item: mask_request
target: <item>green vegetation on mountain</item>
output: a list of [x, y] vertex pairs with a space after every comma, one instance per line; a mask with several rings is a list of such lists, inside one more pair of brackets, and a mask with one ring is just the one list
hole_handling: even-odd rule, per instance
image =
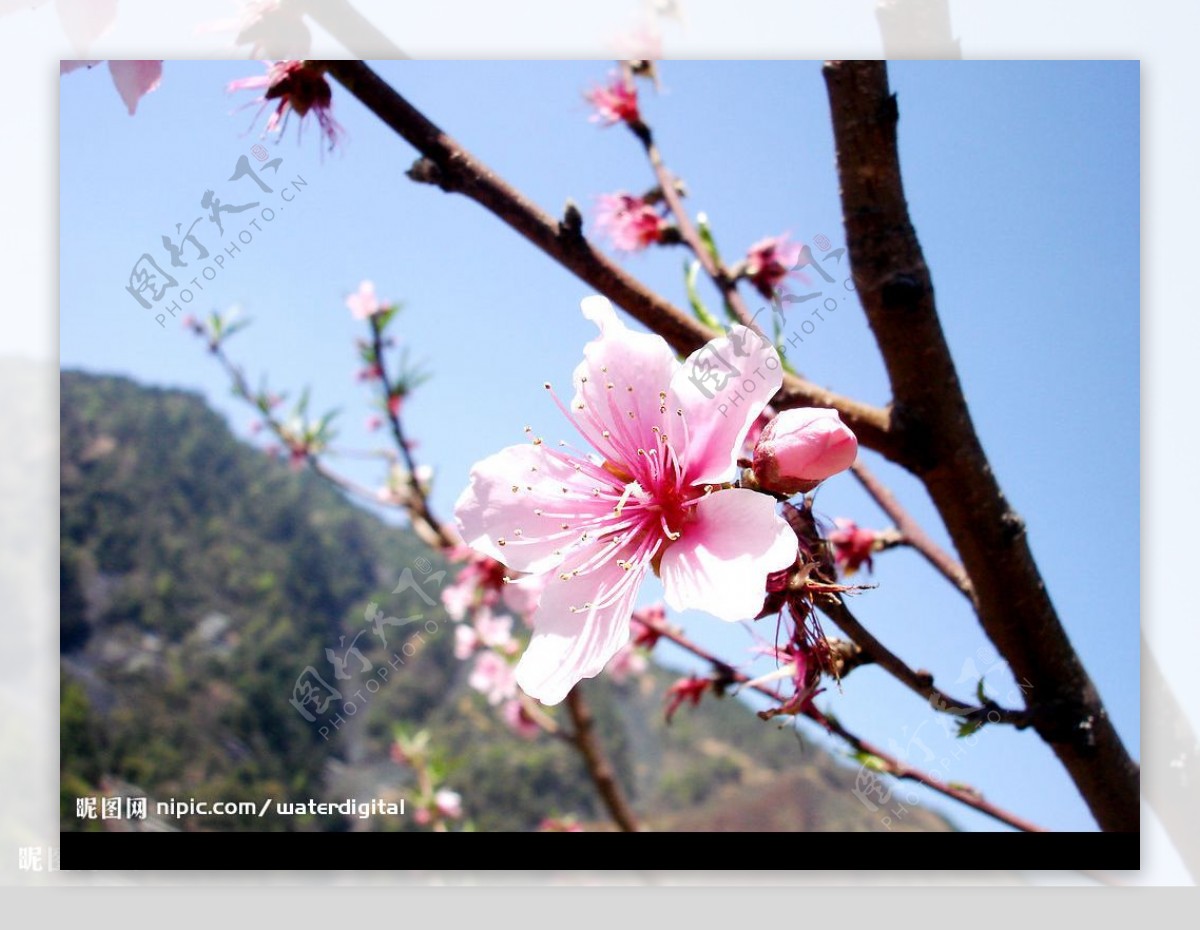
[[[64, 371], [61, 382], [61, 749], [63, 830], [119, 828], [120, 824], [77, 818], [75, 798], [123, 794], [150, 798], [150, 826], [198, 830], [417, 830], [410, 817], [155, 816], [154, 801], [332, 800], [412, 797], [411, 774], [388, 757], [394, 726], [428, 729], [450, 765], [446, 783], [462, 793], [466, 815], [477, 830], [530, 830], [546, 816], [573, 816], [600, 828], [606, 817], [577, 755], [560, 740], [518, 738], [466, 683], [467, 667], [452, 656], [453, 626], [437, 602], [438, 572], [448, 567], [409, 533], [355, 506], [308, 470], [295, 471], [234, 438], [223, 420], [195, 394], [145, 387], [120, 378]], [[660, 830], [879, 830], [885, 827], [852, 793], [855, 771], [776, 723], [762, 723], [736, 699], [708, 700], [663, 722], [663, 694], [673, 676], [658, 669], [624, 686], [602, 679], [586, 683], [604, 745], [635, 806]], [[293, 704], [298, 680], [314, 673], [343, 696], [309, 722]], [[385, 649], [366, 614], [374, 604], [389, 618], [421, 617], [415, 624], [384, 627]], [[919, 809], [904, 819], [906, 829], [948, 829], [944, 821]], [[406, 568], [424, 587], [392, 594]], [[345, 658], [341, 679], [331, 658]]]

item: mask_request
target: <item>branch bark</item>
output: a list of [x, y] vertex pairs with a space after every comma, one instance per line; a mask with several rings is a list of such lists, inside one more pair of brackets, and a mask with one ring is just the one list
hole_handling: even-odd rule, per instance
[[893, 391], [892, 438], [900, 443], [900, 461], [922, 479], [942, 517], [975, 589], [981, 626], [1016, 675], [1032, 684], [1032, 701], [1040, 708], [1035, 726], [1069, 772], [1100, 826], [1106, 830], [1139, 830], [1139, 771], [1117, 735], [1095, 688], [1063, 629], [1029, 548], [1024, 523], [1004, 498], [978, 439], [936, 311], [931, 278], [907, 210], [900, 171], [896, 133], [898, 112], [884, 62], [827, 62], [824, 72], [831, 107], [848, 249], [856, 287], [885, 363]]
[[581, 693], [581, 685], [577, 685], [568, 692], [565, 703], [573, 725], [571, 740], [582, 756], [594, 783], [613, 819], [622, 830], [628, 832], [637, 832], [641, 830], [636, 816], [626, 800], [612, 768], [602, 750], [595, 732], [593, 716]]
[[[1019, 830], [1030, 832], [1045, 832], [1043, 828], [987, 801], [979, 791], [966, 786], [952, 785], [900, 760], [845, 728], [836, 718], [826, 716], [810, 704], [800, 710], [801, 714], [840, 738], [857, 751], [874, 757], [882, 763], [884, 771], [896, 778], [915, 781], [934, 791], [988, 815]], [[786, 701], [783, 695], [760, 683], [755, 683], [745, 674], [735, 669], [666, 624], [648, 624], [662, 637], [712, 665], [715, 675], [723, 681], [731, 681], [749, 688], [770, 698], [781, 705]]]
[[850, 467], [854, 476], [877, 504], [893, 522], [903, 537], [902, 541], [920, 554], [976, 607], [976, 600], [973, 587], [962, 565], [935, 543], [882, 482], [859, 459]]
[[814, 604], [839, 626], [872, 662], [885, 670], [908, 688], [926, 700], [936, 710], [950, 713], [978, 723], [1010, 724], [1021, 730], [1031, 724], [1031, 712], [1010, 710], [988, 702], [980, 706], [956, 699], [935, 686], [933, 676], [927, 671], [913, 669], [891, 651], [862, 625], [845, 604], [842, 598], [834, 593], [814, 596]]
[[[361, 61], [327, 60], [321, 66], [423, 156], [408, 172], [414, 180], [436, 185], [445, 191], [463, 194], [487, 209], [538, 248], [665, 339], [679, 354], [691, 354], [718, 334], [643, 285], [588, 242], [576, 224], [556, 221], [448, 136]], [[901, 452], [891, 431], [890, 411], [835, 394], [813, 383], [789, 374], [773, 403], [777, 410], [801, 405], [836, 408], [862, 444], [898, 461]]]

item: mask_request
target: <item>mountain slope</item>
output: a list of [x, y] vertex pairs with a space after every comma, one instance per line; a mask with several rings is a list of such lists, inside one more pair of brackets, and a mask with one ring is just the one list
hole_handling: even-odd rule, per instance
[[[421, 588], [391, 593], [406, 568], [432, 592], [444, 563], [410, 535], [362, 511], [307, 471], [296, 473], [237, 440], [197, 395], [140, 386], [125, 379], [64, 371], [61, 384], [61, 494], [62, 828], [69, 830], [120, 826], [77, 818], [74, 798], [119, 793], [143, 794], [153, 800], [335, 800], [406, 796], [409, 774], [388, 759], [394, 725], [427, 728], [449, 761], [448, 783], [462, 792], [467, 816], [479, 830], [529, 830], [548, 815], [572, 815], [602, 828], [606, 819], [577, 756], [559, 740], [518, 740], [466, 683], [466, 667], [452, 656], [452, 624]], [[852, 794], [854, 771], [777, 724], [764, 724], [736, 699], [708, 700], [663, 723], [663, 695], [672, 675], [655, 670], [626, 686], [601, 679], [585, 684], [605, 747], [636, 806], [656, 829], [881, 830], [881, 823]], [[410, 818], [346, 818], [338, 814], [259, 818], [253, 815], [207, 817], [151, 818], [164, 828], [219, 830], [414, 830]], [[315, 674], [343, 695], [322, 713], [301, 701], [311, 721], [292, 702]], [[384, 627], [385, 649], [367, 615], [375, 605], [395, 620], [420, 616], [419, 625]], [[907, 829], [949, 829], [943, 820], [916, 810], [903, 823]], [[419, 650], [401, 652], [420, 630]]]

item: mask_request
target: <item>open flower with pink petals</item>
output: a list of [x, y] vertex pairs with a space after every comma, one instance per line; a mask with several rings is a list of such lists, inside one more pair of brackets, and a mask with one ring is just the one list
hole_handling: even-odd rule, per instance
[[[569, 405], [554, 399], [596, 453], [571, 453], [540, 442], [509, 447], [476, 464], [454, 511], [466, 545], [514, 569], [547, 579], [532, 621], [533, 637], [515, 672], [522, 690], [547, 704], [559, 703], [579, 680], [597, 675], [630, 637], [630, 618], [640, 586], [651, 570], [661, 576], [666, 602], [676, 610], [697, 608], [731, 621], [755, 616], [762, 607], [767, 576], [791, 565], [797, 555], [798, 539], [769, 495], [727, 485], [747, 431], [782, 380], [779, 357], [772, 345], [741, 325], [702, 348], [682, 365], [662, 337], [628, 330], [605, 298], [585, 299], [582, 312], [601, 329], [574, 373], [575, 394]], [[740, 405], [721, 404], [697, 373], [708, 370], [704, 353], [717, 353], [741, 370], [755, 373], [764, 383]]]
[[745, 261], [745, 275], [763, 297], [769, 300], [775, 297], [776, 291], [793, 272], [801, 257], [804, 248], [803, 244], [788, 242], [788, 234], [775, 237], [767, 237], [752, 245], [748, 251]]
[[311, 62], [299, 60], [267, 62], [268, 74], [236, 80], [227, 85], [230, 92], [245, 90], [263, 90], [261, 111], [277, 101], [275, 108], [266, 125], [266, 132], [282, 132], [290, 114], [294, 111], [303, 121], [311, 112], [332, 150], [342, 138], [345, 130], [332, 118], [332, 90], [322, 69]]
[[597, 86], [586, 92], [584, 96], [593, 107], [594, 112], [590, 119], [608, 126], [621, 122], [632, 124], [640, 122], [640, 115], [636, 90], [631, 82], [627, 82], [619, 75], [613, 75], [607, 85]]
[[660, 242], [669, 225], [654, 207], [641, 198], [622, 192], [601, 195], [597, 198], [596, 223], [598, 230], [609, 238], [615, 249], [628, 252], [638, 251]]
[[[137, 106], [142, 97], [156, 89], [160, 85], [163, 68], [163, 60], [108, 60], [109, 71], [116, 88], [131, 115], [135, 114]], [[100, 63], [100, 60], [63, 60], [60, 64], [60, 74], [67, 74], [80, 68], [90, 68]]]

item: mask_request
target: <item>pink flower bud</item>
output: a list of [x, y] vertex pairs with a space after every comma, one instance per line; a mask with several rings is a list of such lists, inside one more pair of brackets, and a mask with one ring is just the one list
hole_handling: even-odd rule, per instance
[[821, 408], [798, 408], [781, 412], [764, 427], [753, 454], [753, 471], [761, 486], [769, 490], [790, 495], [809, 491], [824, 479], [849, 467], [857, 456], [857, 438], [841, 421], [836, 410]]

